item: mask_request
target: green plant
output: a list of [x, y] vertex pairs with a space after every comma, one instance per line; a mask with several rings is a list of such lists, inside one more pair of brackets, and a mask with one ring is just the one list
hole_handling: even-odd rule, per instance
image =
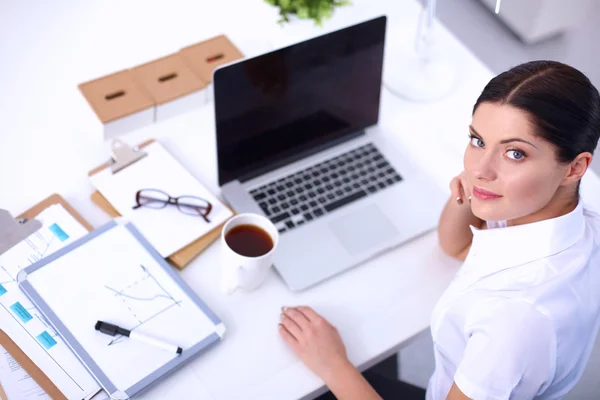
[[323, 20], [330, 18], [333, 14], [335, 8], [351, 4], [350, 0], [264, 0], [268, 3], [279, 8], [279, 13], [281, 18], [278, 22], [282, 24], [290, 21], [289, 16], [294, 15], [301, 19], [313, 19], [318, 26], [322, 26]]

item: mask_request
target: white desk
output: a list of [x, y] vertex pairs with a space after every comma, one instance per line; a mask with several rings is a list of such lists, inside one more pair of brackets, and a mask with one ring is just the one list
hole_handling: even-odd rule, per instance
[[[0, 53], [3, 59], [0, 76], [0, 205], [16, 214], [53, 192], [59, 192], [96, 227], [110, 219], [88, 199], [93, 190], [87, 179], [87, 171], [108, 157], [95, 116], [79, 92], [76, 84], [125, 68], [131, 67], [178, 50], [178, 48], [224, 32], [248, 55], [321, 32], [305, 21], [282, 29], [275, 25], [276, 11], [259, 0], [180, 0], [167, 3], [142, 0], [127, 2], [39, 2], [34, 6], [19, 2], [0, 2]], [[276, 333], [281, 305], [309, 304], [339, 328], [353, 363], [365, 368], [397, 351], [418, 333], [428, 328], [431, 310], [460, 264], [443, 255], [433, 232], [299, 295], [288, 290], [274, 272], [258, 291], [225, 296], [218, 289], [219, 271], [216, 245], [210, 248], [182, 272], [183, 277], [224, 321], [229, 331], [222, 343], [146, 393], [142, 398], [255, 399], [292, 399], [309, 397], [321, 389], [322, 382], [298, 362]], [[445, 189], [452, 177], [460, 171], [472, 105], [492, 74], [442, 26], [438, 37], [460, 67], [461, 75], [454, 94], [439, 102], [422, 106], [394, 98], [386, 89], [382, 93], [381, 123], [398, 144], [406, 147]], [[212, 104], [204, 108], [129, 134], [123, 138], [132, 144], [150, 137], [159, 138], [198, 179], [217, 191]], [[411, 46], [419, 7], [411, 0], [354, 0], [354, 6], [339, 10], [333, 20], [326, 22], [326, 30], [385, 13], [389, 15], [388, 45], [389, 49]], [[589, 174], [582, 191], [600, 205], [600, 182], [596, 176]]]

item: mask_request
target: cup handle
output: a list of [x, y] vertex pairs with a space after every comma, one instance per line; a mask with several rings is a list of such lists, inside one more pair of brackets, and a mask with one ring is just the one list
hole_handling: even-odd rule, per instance
[[229, 295], [234, 293], [239, 286], [239, 273], [243, 268], [240, 264], [233, 272], [229, 274], [228, 279], [224, 279], [222, 283], [222, 291]]

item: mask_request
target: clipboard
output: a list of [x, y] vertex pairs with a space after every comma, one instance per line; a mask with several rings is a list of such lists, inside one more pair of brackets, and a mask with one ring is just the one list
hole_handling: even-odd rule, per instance
[[[51, 323], [63, 339], [111, 398], [118, 400], [126, 400], [148, 388], [221, 341], [226, 330], [222, 321], [181, 278], [142, 235], [132, 223], [123, 218], [117, 218], [19, 272], [17, 279], [20, 288]], [[77, 325], [95, 321], [97, 317], [84, 318], [79, 311], [72, 314], [72, 304], [66, 305], [60, 300], [64, 293], [57, 294], [48, 268], [60, 268], [60, 273], [53, 271], [59, 276], [78, 273], [79, 285], [86, 285], [86, 290], [80, 291], [80, 304], [94, 309], [93, 301], [102, 302], [102, 309], [109, 304], [104, 297], [97, 297], [97, 287], [107, 288], [105, 278], [123, 274], [127, 276], [122, 283], [128, 286], [115, 293], [133, 300], [137, 305], [148, 304], [160, 297], [170, 305], [161, 305], [159, 310], [143, 318], [137, 312], [131, 312], [139, 326], [150, 323], [156, 328], [161, 323], [170, 334], [177, 332], [187, 343], [183, 351], [174, 356], [160, 349], [156, 352], [138, 349], [134, 354], [116, 347], [111, 357], [122, 356], [120, 360], [96, 359], [102, 357], [114, 340], [107, 343]], [[129, 365], [127, 361], [140, 360], [140, 351], [149, 358], [139, 362], [150, 361], [150, 365], [142, 364], [148, 368], [126, 382], [117, 382], [121, 370], [107, 372], [115, 366]], [[104, 252], [96, 262], [80, 267], [79, 262], [73, 262], [87, 249], [94, 254], [98, 254], [106, 239], [121, 244], [118, 251]], [[204, 324], [203, 336], [163, 322], [183, 317], [196, 319], [194, 328]], [[148, 285], [162, 294], [149, 298], [138, 298], [126, 293], [135, 285]], [[137, 261], [146, 265], [120, 264], [110, 261], [123, 255], [118, 252], [136, 253]], [[135, 277], [135, 283], [128, 282], [135, 270], [143, 271], [144, 278]], [[114, 302], [129, 310], [130, 304], [123, 306], [118, 302]], [[114, 270], [110, 270], [107, 265], [113, 266]], [[60, 264], [65, 258], [70, 260]], [[111, 314], [113, 310], [108, 310], [106, 314]], [[43, 287], [49, 285], [50, 289]]]
[[[166, 258], [172, 265], [181, 270], [213, 243], [220, 235], [224, 223], [223, 223], [201, 237]], [[91, 200], [111, 217], [113, 218], [122, 217], [119, 213], [99, 191], [96, 191], [91, 194]], [[89, 171], [88, 176], [90, 177], [109, 167], [111, 163], [107, 162]], [[150, 139], [136, 146], [138, 149], [142, 149], [156, 141], [155, 139]], [[231, 208], [226, 205], [225, 206], [231, 210], [234, 216], [236, 214]], [[126, 168], [128, 165], [124, 165], [119, 168]]]
[[[66, 398], [52, 382], [31, 360], [14, 342], [13, 340], [0, 329], [0, 343], [37, 383], [52, 399], [59, 400], [67, 400]], [[73, 216], [88, 232], [93, 230], [92, 226], [86, 221], [58, 194], [53, 194], [17, 217], [22, 218], [33, 219], [47, 208], [55, 204], [59, 204], [63, 206], [67, 212]], [[7, 399], [6, 395], [0, 384], [0, 397]]]

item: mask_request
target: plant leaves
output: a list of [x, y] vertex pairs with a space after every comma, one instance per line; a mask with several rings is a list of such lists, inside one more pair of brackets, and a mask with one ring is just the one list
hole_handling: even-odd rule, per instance
[[331, 18], [336, 7], [346, 6], [351, 4], [351, 0], [265, 0], [265, 2], [279, 8], [279, 13], [281, 17], [279, 23], [289, 22], [289, 15], [295, 15], [300, 19], [313, 19], [318, 26], [322, 26], [323, 20]]

